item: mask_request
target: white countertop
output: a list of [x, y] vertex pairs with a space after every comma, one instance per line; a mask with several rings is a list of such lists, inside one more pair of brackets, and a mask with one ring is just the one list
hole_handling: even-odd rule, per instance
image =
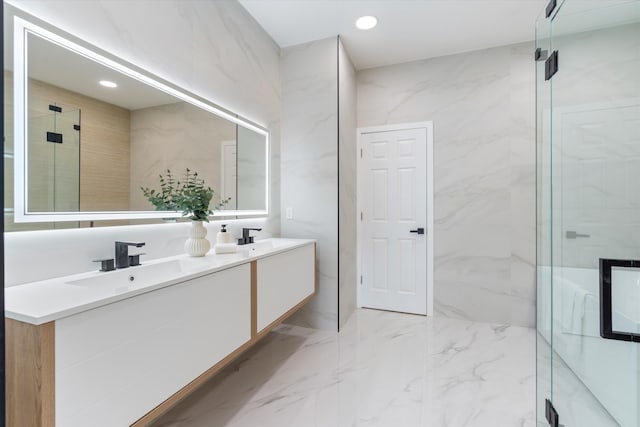
[[138, 295], [196, 278], [295, 248], [314, 243], [314, 240], [273, 238], [259, 241], [252, 245], [238, 246], [238, 252], [229, 254], [215, 254], [213, 249], [206, 256], [197, 258], [181, 255], [148, 261], [139, 266], [107, 272], [95, 271], [18, 285], [5, 289], [5, 317], [37, 325], [49, 322]]

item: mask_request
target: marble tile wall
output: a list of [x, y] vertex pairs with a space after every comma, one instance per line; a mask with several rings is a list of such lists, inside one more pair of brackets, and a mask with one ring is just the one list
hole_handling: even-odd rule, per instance
[[[554, 265], [587, 268], [598, 268], [599, 258], [640, 259], [640, 236], [637, 213], [640, 208], [640, 197], [636, 187], [640, 177], [640, 88], [637, 83], [640, 69], [640, 23], [553, 37], [553, 45], [562, 57], [562, 69], [553, 77], [551, 142], [553, 157], [551, 170], [554, 200], [551, 224], [554, 231]], [[589, 238], [566, 239], [567, 230], [589, 235]], [[588, 14], [579, 14], [571, 20], [587, 19]], [[560, 20], [555, 29], [563, 29], [564, 21]], [[636, 16], [640, 8], [634, 4]]]
[[434, 288], [436, 314], [479, 321], [498, 322], [531, 327], [535, 322], [535, 295], [534, 276], [535, 254], [535, 121], [533, 43], [523, 43], [455, 55], [359, 71], [357, 75], [358, 107], [358, 127], [434, 120], [435, 241]]
[[[268, 219], [235, 221], [229, 226], [234, 234], [243, 226], [261, 226], [264, 230], [260, 236], [280, 235], [280, 91], [279, 48], [247, 12], [235, 1], [204, 2], [195, 0], [169, 1], [137, 0], [124, 2], [116, 1], [87, 1], [61, 0], [57, 1], [33, 0], [29, 1], [9, 1], [11, 5], [181, 86], [268, 128], [271, 133], [272, 150], [271, 157], [271, 210]], [[181, 223], [107, 228], [102, 230], [92, 229], [7, 233], [5, 244], [6, 285], [95, 269], [90, 260], [100, 253], [111, 253], [114, 239], [139, 239], [147, 242], [146, 251], [151, 259], [182, 253], [183, 236], [187, 232]], [[218, 224], [212, 223], [209, 228], [211, 235], [217, 231]], [[5, 16], [9, 10], [5, 3]]]
[[320, 329], [337, 330], [338, 320], [338, 148], [337, 140], [338, 124], [337, 97], [338, 93], [337, 58], [337, 37], [325, 39], [283, 49], [281, 56], [282, 122], [281, 151], [282, 177], [281, 196], [283, 213], [290, 207], [293, 213], [293, 219], [282, 218], [281, 230], [284, 237], [303, 237], [317, 239], [317, 296], [291, 318], [291, 323]]
[[339, 133], [338, 140], [339, 174], [338, 178], [339, 192], [339, 328], [342, 328], [356, 308], [357, 276], [356, 268], [357, 264], [357, 223], [356, 185], [357, 169], [356, 112], [356, 86], [355, 71], [348, 54], [340, 39], [338, 45], [338, 78], [339, 82], [338, 93], [338, 127]]

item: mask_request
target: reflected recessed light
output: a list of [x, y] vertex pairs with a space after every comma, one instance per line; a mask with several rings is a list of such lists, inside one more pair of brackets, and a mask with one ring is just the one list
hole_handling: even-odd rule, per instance
[[366, 30], [374, 28], [377, 24], [377, 20], [378, 19], [373, 16], [363, 16], [359, 18], [358, 18], [356, 22], [356, 26], [357, 28], [362, 30]]
[[109, 81], [105, 80], [101, 80], [100, 82], [99, 80], [99, 84], [105, 87], [112, 88], [116, 88], [118, 85], [116, 83]]

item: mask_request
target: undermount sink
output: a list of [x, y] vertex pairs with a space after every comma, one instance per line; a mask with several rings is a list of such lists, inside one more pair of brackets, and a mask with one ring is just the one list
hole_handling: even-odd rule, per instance
[[67, 284], [77, 286], [95, 287], [108, 286], [127, 286], [142, 287], [151, 285], [169, 280], [173, 277], [185, 273], [185, 265], [179, 260], [168, 261], [152, 264], [136, 266], [109, 272], [97, 273], [93, 276], [65, 282]]
[[275, 247], [271, 238], [266, 240], [261, 240], [250, 244], [240, 245], [237, 247], [237, 251], [242, 253], [246, 256], [253, 255], [260, 253], [265, 252]]

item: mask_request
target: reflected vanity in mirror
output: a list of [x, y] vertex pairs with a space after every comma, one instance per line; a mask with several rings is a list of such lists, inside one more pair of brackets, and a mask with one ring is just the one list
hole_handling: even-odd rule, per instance
[[5, 124], [6, 143], [4, 156], [7, 186], [5, 207], [5, 224], [7, 231], [32, 228], [28, 223], [52, 223], [57, 228], [89, 225], [98, 220], [132, 220], [178, 218], [180, 213], [171, 211], [157, 212], [143, 194], [141, 187], [158, 187], [158, 176], [169, 169], [178, 177], [188, 168], [197, 172], [215, 192], [212, 206], [222, 199], [230, 198], [229, 203], [216, 216], [234, 217], [266, 215], [268, 211], [268, 177], [269, 135], [267, 130], [149, 73], [97, 49], [14, 16], [13, 24], [13, 60], [5, 61], [5, 113], [14, 120]]

